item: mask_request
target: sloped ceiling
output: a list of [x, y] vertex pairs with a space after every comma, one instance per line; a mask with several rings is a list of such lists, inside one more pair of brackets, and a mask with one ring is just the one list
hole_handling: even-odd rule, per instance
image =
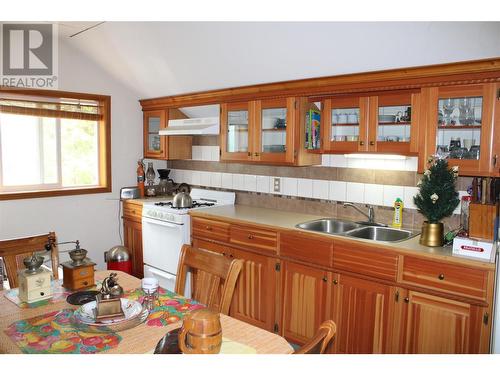
[[[354, 23], [350, 22], [316, 23], [201, 23], [159, 22], [106, 22], [70, 38], [68, 32], [60, 34], [61, 43], [67, 43], [83, 52], [110, 74], [135, 91], [140, 99], [213, 89], [261, 83], [375, 70], [495, 57], [500, 56], [500, 22], [484, 23], [432, 23], [428, 22], [412, 23]], [[87, 23], [78, 23], [74, 29], [84, 29]], [[64, 30], [72, 30], [71, 23], [65, 22]]]

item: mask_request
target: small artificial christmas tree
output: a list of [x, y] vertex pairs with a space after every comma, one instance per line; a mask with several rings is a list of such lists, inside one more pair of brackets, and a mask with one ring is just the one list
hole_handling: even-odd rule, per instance
[[428, 229], [428, 224], [439, 224], [440, 228], [440, 232], [431, 239], [437, 241], [435, 236], [442, 236], [442, 223], [439, 223], [442, 219], [451, 215], [459, 203], [458, 193], [455, 186], [456, 180], [458, 176], [458, 167], [449, 168], [448, 163], [445, 159], [434, 157], [430, 157], [428, 161], [428, 169], [425, 170], [422, 178], [417, 185], [419, 188], [419, 192], [414, 198], [414, 203], [417, 207], [419, 212], [427, 218], [428, 222], [424, 224], [422, 232], [421, 243], [430, 246], [438, 246], [443, 243], [441, 237], [438, 242], [427, 241]]

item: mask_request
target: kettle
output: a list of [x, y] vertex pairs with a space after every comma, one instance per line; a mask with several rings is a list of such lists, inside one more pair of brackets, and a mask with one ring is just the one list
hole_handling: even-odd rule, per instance
[[172, 202], [172, 206], [175, 208], [190, 208], [192, 205], [192, 199], [189, 193], [181, 191], [174, 195]]

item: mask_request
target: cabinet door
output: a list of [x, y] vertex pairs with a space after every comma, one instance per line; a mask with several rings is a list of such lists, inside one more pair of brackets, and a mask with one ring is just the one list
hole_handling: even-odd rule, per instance
[[369, 101], [367, 97], [349, 97], [347, 98], [334, 98], [325, 100], [324, 116], [325, 132], [324, 131], [326, 149], [330, 152], [337, 152], [342, 153], [347, 152], [368, 151], [367, 144], [368, 116], [368, 103]]
[[338, 353], [351, 354], [385, 353], [387, 349], [390, 331], [389, 326], [389, 316], [394, 308], [395, 298], [395, 289], [387, 285], [343, 275], [334, 274], [333, 281], [332, 318], [337, 326], [337, 333], [333, 350]]
[[124, 232], [124, 245], [130, 252], [132, 264], [132, 272], [135, 277], [140, 278], [144, 278], [143, 271], [143, 260], [142, 237], [142, 225], [140, 222], [124, 218], [123, 222]]
[[418, 153], [418, 129], [420, 110], [420, 94], [408, 92], [406, 93], [392, 94], [370, 97], [369, 112], [368, 151], [373, 152], [386, 153], [404, 155], [414, 155]]
[[459, 166], [459, 174], [464, 175], [489, 175], [492, 163], [491, 145], [494, 138], [493, 127], [494, 84], [484, 84], [482, 85], [475, 85], [435, 88], [430, 89], [428, 97], [428, 130], [427, 155], [441, 154], [450, 160], [450, 164]]
[[145, 158], [160, 159], [166, 158], [166, 137], [158, 134], [160, 130], [166, 128], [166, 112], [162, 109], [157, 111], [144, 111], [143, 118], [144, 116], [143, 127], [143, 140], [144, 156]]
[[237, 282], [230, 311], [230, 316], [246, 322], [269, 331], [273, 331], [275, 320], [276, 288], [276, 271], [275, 269], [276, 259], [241, 250], [231, 249], [229, 257], [245, 260]]
[[430, 354], [475, 353], [488, 352], [488, 341], [487, 326], [489, 322], [483, 319], [485, 312], [483, 308], [466, 303], [419, 292], [409, 291], [406, 299], [408, 311], [407, 310], [405, 349], [406, 353]]
[[491, 165], [491, 174], [496, 177], [500, 176], [500, 121], [500, 84], [497, 84], [495, 88], [495, 94], [496, 92], [495, 101], [494, 116], [492, 134], [492, 144]]
[[221, 105], [221, 160], [234, 161], [245, 161], [252, 160], [254, 147], [253, 141], [255, 120], [254, 119], [254, 112], [255, 102], [242, 102], [240, 103], [226, 103]]
[[276, 163], [293, 163], [294, 159], [294, 133], [297, 118], [296, 113], [296, 99], [292, 96], [291, 98], [270, 100], [260, 100], [255, 103], [255, 144], [253, 157], [256, 161]]
[[320, 325], [325, 319], [329, 295], [328, 272], [290, 262], [283, 262], [282, 278], [283, 276], [282, 311], [283, 317], [282, 332], [283, 336], [288, 340], [298, 344], [303, 344], [313, 337]]

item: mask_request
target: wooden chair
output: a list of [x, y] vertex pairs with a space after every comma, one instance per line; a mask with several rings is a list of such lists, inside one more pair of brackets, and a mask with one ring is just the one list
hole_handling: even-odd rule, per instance
[[191, 271], [191, 297], [195, 300], [223, 314], [228, 314], [236, 283], [243, 264], [243, 260], [237, 259], [229, 259], [220, 254], [201, 249], [198, 249], [188, 245], [183, 245], [181, 252], [178, 268], [175, 290], [177, 294], [184, 295], [187, 273]]
[[17, 273], [19, 269], [24, 269], [23, 259], [31, 255], [35, 252], [41, 252], [49, 249], [51, 253], [52, 271], [55, 279], [58, 279], [59, 254], [58, 254], [56, 234], [53, 232], [50, 233], [28, 237], [4, 240], [0, 240], [0, 257], [2, 257], [5, 265], [5, 269], [10, 288], [14, 288], [18, 287], [18, 280]]
[[299, 349], [294, 352], [294, 354], [323, 354], [334, 337], [336, 333], [336, 324], [331, 320], [327, 320], [321, 324], [317, 332], [313, 338]]

